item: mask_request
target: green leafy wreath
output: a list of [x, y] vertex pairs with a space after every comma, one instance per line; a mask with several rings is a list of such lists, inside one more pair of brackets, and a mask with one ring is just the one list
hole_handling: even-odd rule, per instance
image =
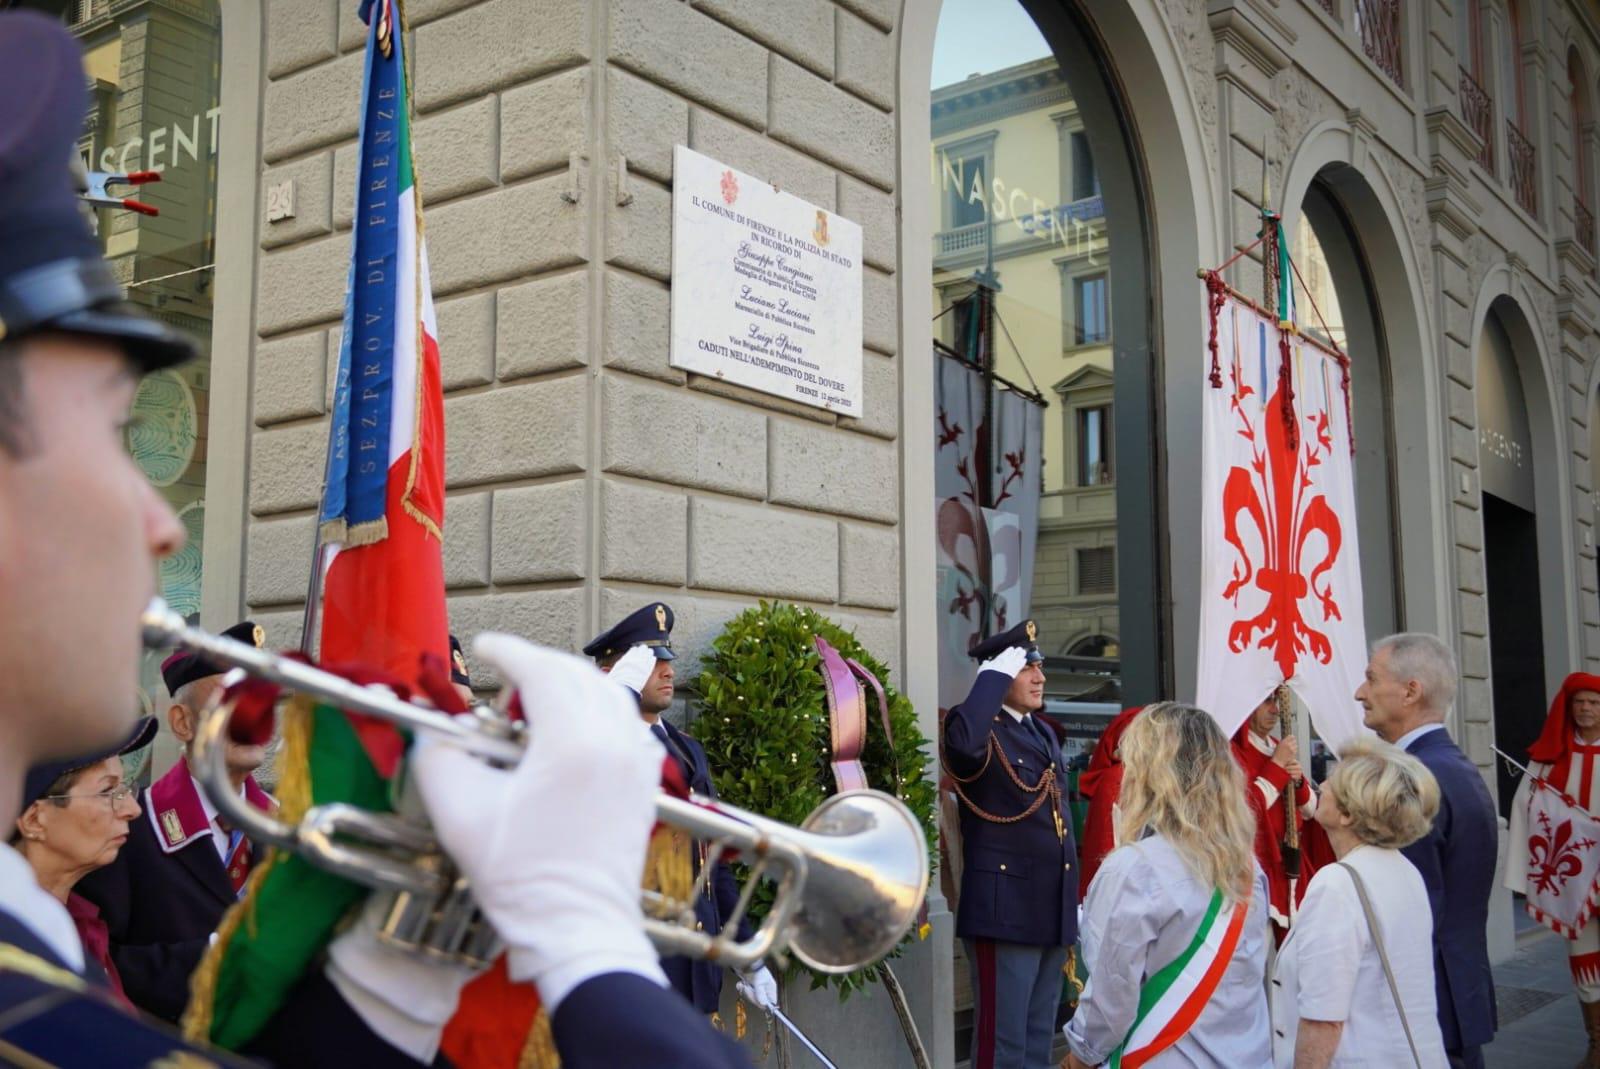
[[[930, 867], [937, 856], [936, 783], [929, 775], [929, 741], [920, 733], [912, 703], [888, 684], [889, 669], [848, 632], [811, 608], [763, 601], [730, 621], [704, 657], [697, 685], [699, 710], [690, 730], [706, 749], [717, 792], [727, 802], [796, 826], [835, 789], [830, 764], [831, 733], [819, 656], [813, 640], [819, 633], [846, 658], [856, 659], [884, 684], [894, 736], [892, 751], [875, 710], [869, 716], [862, 761], [871, 786], [898, 796], [912, 811], [928, 836]], [[812, 988], [836, 984], [841, 1001], [866, 986], [874, 974], [870, 967], [839, 975], [820, 974], [791, 959], [786, 976], [809, 974]], [[774, 885], [764, 880], [752, 899], [751, 922], [758, 923], [771, 906]], [[735, 862], [736, 876], [746, 878], [745, 867]], [[908, 933], [893, 957], [916, 933]]]

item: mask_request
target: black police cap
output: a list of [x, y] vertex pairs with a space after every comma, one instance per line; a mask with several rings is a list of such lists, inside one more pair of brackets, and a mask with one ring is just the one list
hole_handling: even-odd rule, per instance
[[[196, 680], [225, 672], [227, 667], [199, 654], [186, 650], [181, 650], [169, 656], [161, 665], [163, 680], [169, 694], [173, 694], [181, 687]], [[222, 631], [223, 636], [260, 648], [265, 646], [265, 632], [257, 623], [245, 620]]]
[[121, 346], [138, 368], [147, 371], [183, 362], [196, 355], [194, 341], [142, 312], [117, 283], [80, 208], [71, 177], [71, 163], [87, 109], [84, 65], [79, 45], [59, 22], [37, 13], [20, 11], [0, 14], [0, 341], [52, 330], [101, 338]]
[[1011, 647], [1021, 647], [1027, 651], [1027, 661], [1031, 664], [1041, 663], [1044, 658], [1036, 645], [1039, 632], [1035, 621], [1028, 619], [1014, 627], [969, 647], [968, 656], [975, 660], [984, 661]]
[[670, 635], [674, 621], [673, 611], [664, 602], [654, 602], [630, 614], [610, 629], [597, 637], [582, 649], [585, 656], [599, 659], [622, 653], [633, 646], [642, 644], [651, 647], [657, 660], [672, 660], [676, 658], [671, 648]]
[[451, 651], [451, 682], [471, 688], [472, 685], [465, 658], [462, 644], [456, 635], [450, 633], [449, 640]]

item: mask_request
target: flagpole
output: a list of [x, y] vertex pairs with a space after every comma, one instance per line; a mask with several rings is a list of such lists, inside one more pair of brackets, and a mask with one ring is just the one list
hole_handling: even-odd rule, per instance
[[1518, 762], [1508, 754], [1491, 744], [1490, 749], [1508, 764], [1520, 771], [1536, 786], [1544, 788], [1556, 793], [1570, 808], [1600, 823], [1600, 816], [1584, 808], [1544, 778], [1536, 775], [1526, 766]]

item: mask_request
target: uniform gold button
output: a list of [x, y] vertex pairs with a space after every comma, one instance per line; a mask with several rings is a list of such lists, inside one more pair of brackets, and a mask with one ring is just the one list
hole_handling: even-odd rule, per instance
[[1006, 871], [1007, 866], [1003, 863], [999, 866], [1001, 872], [1002, 871]]
[[1064, 871], [1069, 871], [1071, 867], [1070, 863], [1068, 863], [1064, 865]]

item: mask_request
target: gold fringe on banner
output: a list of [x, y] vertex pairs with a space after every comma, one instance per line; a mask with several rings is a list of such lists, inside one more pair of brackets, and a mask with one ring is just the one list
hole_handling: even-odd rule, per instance
[[[258, 889], [282, 855], [276, 848], [270, 850], [262, 863], [254, 867], [246, 884], [244, 895], [225, 914], [212, 941], [191, 977], [189, 1001], [181, 1020], [182, 1033], [192, 1043], [208, 1043], [213, 1022], [215, 991], [226, 952], [240, 924], [249, 924], [252, 935], [255, 930], [255, 906]], [[314, 701], [306, 695], [295, 695], [280, 718], [282, 747], [278, 766], [281, 770], [277, 785], [278, 818], [289, 824], [298, 824], [310, 806], [312, 798], [309, 760]]]
[[684, 831], [667, 826], [660, 826], [653, 832], [647, 848], [642, 884], [644, 890], [657, 892], [669, 899], [681, 903], [687, 902], [693, 886], [693, 875], [691, 865], [691, 839]]
[[525, 1045], [518, 1062], [518, 1069], [559, 1069], [561, 1061], [553, 1039], [552, 1027], [547, 1011], [542, 1005], [536, 1013]]

